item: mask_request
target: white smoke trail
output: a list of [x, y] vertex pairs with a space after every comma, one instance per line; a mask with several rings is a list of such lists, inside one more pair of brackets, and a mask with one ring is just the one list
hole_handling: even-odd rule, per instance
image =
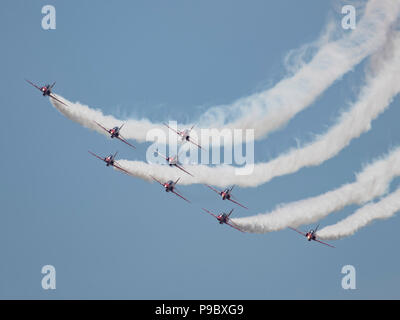
[[374, 203], [370, 203], [364, 206], [351, 215], [337, 223], [326, 227], [317, 232], [319, 239], [338, 239], [353, 235], [357, 231], [371, 223], [372, 221], [380, 219], [386, 219], [392, 217], [396, 212], [400, 211], [400, 188], [378, 202]]
[[342, 209], [346, 206], [353, 204], [362, 204], [386, 193], [393, 178], [400, 175], [400, 148], [396, 148], [389, 155], [366, 166], [362, 172], [357, 174], [355, 182], [343, 185], [337, 189], [328, 192], [321, 195], [290, 203], [276, 208], [272, 212], [249, 217], [231, 219], [245, 231], [255, 233], [264, 233], [272, 231], [277, 231], [289, 227], [296, 227], [300, 225], [313, 223], [325, 217], [331, 213]]
[[[400, 1], [386, 0], [370, 0], [365, 7], [364, 16], [358, 21], [356, 29], [338, 40], [325, 42], [326, 35], [322, 35], [317, 52], [310, 62], [304, 65], [292, 76], [284, 79], [270, 89], [265, 91], [237, 101], [231, 105], [214, 107], [204, 114], [200, 122], [199, 128], [230, 128], [255, 129], [255, 139], [260, 139], [264, 137], [270, 132], [283, 126], [294, 116], [309, 105], [327, 88], [337, 79], [350, 70], [366, 57], [378, 50], [385, 42], [387, 32], [398, 16], [400, 8]], [[100, 111], [81, 104], [68, 102], [69, 108], [51, 99], [54, 106], [67, 117], [88, 128], [104, 133], [92, 120], [95, 120], [110, 128], [125, 122], [123, 133], [126, 138], [144, 142], [148, 131], [163, 126], [145, 119], [140, 120], [130, 119], [124, 121], [105, 115]], [[228, 118], [236, 115], [236, 120], [226, 123]]]
[[[304, 167], [317, 166], [336, 155], [354, 139], [371, 129], [371, 122], [391, 104], [392, 100], [400, 91], [400, 33], [393, 32], [383, 50], [372, 56], [371, 70], [368, 74], [366, 83], [360, 92], [358, 99], [348, 111], [342, 114], [338, 122], [324, 134], [319, 136], [316, 140], [301, 148], [292, 150], [266, 163], [255, 164], [252, 173], [248, 175], [237, 175], [237, 167], [226, 165], [211, 167], [204, 165], [196, 165], [186, 166], [187, 170], [192, 173], [194, 177], [183, 175], [180, 184], [206, 183], [221, 187], [234, 184], [243, 187], [254, 187], [267, 182], [275, 177], [293, 173]], [[180, 171], [167, 170], [162, 166], [146, 164], [136, 161], [130, 161], [124, 160], [124, 166], [135, 176], [140, 177], [152, 175], [160, 179], [174, 179], [181, 175]]]
[[60, 111], [65, 116], [71, 120], [80, 124], [87, 128], [91, 129], [108, 136], [110, 135], [99, 127], [94, 121], [98, 122], [105, 127], [110, 129], [116, 126], [120, 126], [125, 123], [124, 127], [121, 131], [125, 138], [130, 139], [134, 139], [140, 142], [146, 141], [146, 135], [149, 130], [162, 128], [162, 124], [155, 124], [146, 119], [139, 120], [131, 119], [125, 120], [123, 121], [110, 115], [104, 115], [101, 110], [90, 108], [89, 106], [78, 103], [79, 102], [73, 103], [58, 95], [55, 96], [61, 100], [65, 101], [68, 106], [62, 104], [55, 100], [50, 98], [50, 100], [54, 107]]
[[221, 113], [227, 114], [232, 113], [240, 115], [237, 120], [227, 125], [228, 128], [255, 129], [255, 139], [263, 138], [269, 133], [287, 124], [290, 119], [310, 105], [325, 89], [332, 85], [334, 81], [350, 70], [367, 56], [375, 52], [386, 42], [386, 34], [398, 17], [400, 1], [369, 1], [366, 6], [364, 16], [358, 23], [354, 31], [336, 41], [325, 43], [318, 51], [309, 63], [300, 68], [295, 75], [281, 81], [270, 90], [242, 99], [223, 109], [217, 109], [217, 113], [221, 118]]

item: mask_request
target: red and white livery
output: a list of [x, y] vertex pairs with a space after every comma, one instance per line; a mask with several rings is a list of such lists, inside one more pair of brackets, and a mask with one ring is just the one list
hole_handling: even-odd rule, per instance
[[52, 89], [54, 86], [56, 82], [55, 81], [52, 85], [48, 84], [44, 86], [40, 87], [30, 81], [26, 79], [25, 79], [27, 82], [36, 88], [41, 92], [43, 96], [48, 96], [62, 104], [68, 107], [68, 105], [64, 103], [64, 102], [60, 100], [52, 93]]
[[157, 148], [156, 153], [162, 157], [167, 161], [169, 166], [174, 166], [191, 176], [193, 177], [193, 175], [184, 169], [181, 164], [180, 164], [178, 159], [178, 155], [176, 155], [173, 157], [167, 157], [158, 151], [158, 149]]
[[103, 126], [99, 123], [95, 121], [94, 121], [98, 126], [104, 130], [109, 133], [111, 138], [116, 138], [133, 148], [136, 149], [136, 147], [128, 142], [120, 133], [121, 129], [122, 129], [124, 125], [123, 123], [120, 127], [116, 126], [111, 129], [107, 129], [107, 128]]
[[335, 248], [335, 247], [331, 245], [321, 241], [317, 239], [317, 237], [316, 233], [319, 227], [319, 225], [314, 229], [316, 230], [311, 230], [305, 233], [302, 232], [294, 228], [290, 227], [289, 228], [293, 230], [306, 237], [308, 241], [316, 241], [327, 246], [332, 247], [330, 248]]
[[201, 149], [203, 148], [190, 137], [190, 133], [193, 129], [195, 125], [194, 125], [189, 129], [180, 130], [176, 130], [165, 123], [162, 123], [171, 130], [173, 131], [180, 136], [181, 140], [182, 141], [186, 141], [191, 143], [195, 145], [199, 148]]
[[234, 201], [233, 196], [231, 193], [234, 187], [234, 186], [225, 189], [221, 191], [214, 188], [209, 185], [205, 185], [209, 188], [221, 196], [222, 200], [228, 200], [246, 209], [248, 209], [247, 207], [241, 204], [235, 200]]
[[217, 219], [220, 224], [226, 224], [235, 229], [239, 231], [244, 232], [243, 230], [242, 230], [235, 224], [231, 221], [230, 222], [230, 217], [233, 211], [233, 209], [228, 213], [221, 213], [218, 215], [215, 214], [206, 209], [202, 208], [206, 213], [208, 213]]
[[164, 187], [166, 192], [171, 192], [189, 203], [191, 202], [176, 191], [176, 185], [178, 182], [180, 178], [178, 178], [175, 182], [171, 180], [168, 181], [163, 183], [157, 179], [155, 177], [151, 176], [153, 180], [159, 183], [160, 185]]
[[91, 154], [97, 158], [105, 162], [107, 167], [110, 166], [112, 166], [116, 168], [121, 171], [126, 172], [124, 173], [129, 174], [129, 172], [124, 169], [117, 163], [115, 159], [118, 152], [117, 152], [114, 154], [110, 154], [109, 156], [105, 157], [101, 157], [94, 153], [90, 151], [87, 151]]

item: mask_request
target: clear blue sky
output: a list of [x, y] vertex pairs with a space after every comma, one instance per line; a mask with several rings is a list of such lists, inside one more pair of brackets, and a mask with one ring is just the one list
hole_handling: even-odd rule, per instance
[[[145, 299], [247, 299], [304, 298], [309, 299], [400, 298], [399, 217], [375, 223], [349, 238], [335, 242], [336, 250], [309, 242], [290, 230], [261, 235], [243, 234], [225, 226], [221, 226], [200, 210], [201, 206], [217, 211], [232, 208], [203, 186], [182, 187], [181, 191], [195, 203], [191, 205], [162, 191], [159, 186], [126, 176], [107, 168], [87, 153], [88, 148], [101, 154], [118, 150], [124, 158], [144, 160], [147, 144], [140, 145], [136, 151], [84, 128], [62, 116], [45, 98], [24, 82], [24, 77], [40, 83], [58, 81], [54, 91], [73, 101], [79, 101], [117, 116], [147, 117], [157, 122], [172, 115], [179, 121], [194, 120], [210, 106], [230, 102], [275, 83], [285, 74], [283, 59], [288, 51], [316, 39], [330, 15], [340, 23], [341, 15], [336, 2], [315, 0], [301, 1], [238, 1], [16, 1], [6, 0], [0, 12], [1, 116], [0, 253], [0, 298], [79, 299], [96, 298]], [[353, 180], [362, 165], [400, 143], [399, 117], [399, 99], [395, 99], [389, 110], [373, 122], [373, 129], [352, 143], [336, 157], [318, 167], [303, 169], [295, 174], [277, 178], [258, 188], [236, 189], [236, 196], [251, 207], [249, 213], [236, 207], [235, 216], [242, 216], [271, 210], [278, 204], [317, 195]], [[256, 144], [256, 161], [267, 161], [295, 145], [297, 140], [310, 141], [313, 135], [324, 131], [355, 96], [362, 81], [362, 63], [330, 88], [311, 107], [294, 118], [287, 127], [272, 134], [269, 139]], [[357, 290], [347, 292], [341, 288], [341, 267], [348, 264], [355, 265], [357, 272]], [[52, 3], [57, 9], [57, 30], [45, 31], [41, 28], [41, 7]], [[57, 270], [57, 290], [44, 291], [41, 287], [41, 267], [49, 263]], [[352, 206], [321, 221], [324, 225], [333, 223], [353, 212], [358, 207]]]

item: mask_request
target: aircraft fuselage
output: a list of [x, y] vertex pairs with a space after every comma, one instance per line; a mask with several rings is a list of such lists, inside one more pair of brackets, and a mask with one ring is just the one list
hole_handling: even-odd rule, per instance
[[174, 188], [174, 185], [172, 181], [169, 182], [168, 181], [165, 185], [164, 183], [165, 191], [168, 192], [172, 192]]
[[315, 232], [307, 232], [306, 235], [308, 241], [315, 240], [316, 238], [316, 237], [314, 233]]
[[47, 96], [45, 95], [49, 96], [51, 93], [51, 89], [50, 91], [49, 85], [43, 87], [39, 90], [41, 90], [43, 94], [43, 96]]
[[223, 191], [221, 195], [222, 195], [222, 198], [223, 200], [228, 199], [229, 201], [230, 197], [231, 197], [229, 192], [225, 191]]
[[116, 127], [110, 130], [111, 138], [118, 137], [119, 135], [119, 129], [120, 128]]

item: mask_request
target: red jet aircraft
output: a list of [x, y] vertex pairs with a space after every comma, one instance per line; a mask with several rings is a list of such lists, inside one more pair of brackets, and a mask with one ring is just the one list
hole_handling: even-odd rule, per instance
[[335, 248], [335, 247], [331, 245], [321, 241], [317, 239], [316, 234], [317, 230], [319, 226], [319, 225], [314, 229], [316, 230], [310, 230], [309, 232], [305, 233], [302, 232], [294, 228], [290, 227], [289, 228], [293, 230], [306, 237], [308, 241], [312, 241], [310, 240], [316, 241], [323, 244], [333, 248]]
[[109, 156], [103, 158], [94, 153], [90, 151], [87, 151], [91, 154], [97, 158], [105, 162], [107, 167], [110, 166], [112, 166], [128, 174], [130, 173], [124, 169], [120, 166], [118, 164], [115, 160], [115, 158], [118, 152], [117, 152], [113, 155], [114, 154], [110, 154]]
[[48, 96], [59, 102], [68, 107], [69, 106], [57, 98], [55, 96], [52, 92], [52, 88], [53, 88], [56, 82], [55, 81], [52, 85], [48, 84], [44, 86], [40, 87], [36, 85], [30, 81], [26, 79], [25, 79], [27, 82], [36, 88], [40, 91], [41, 91], [43, 96]]
[[190, 134], [195, 125], [194, 125], [189, 129], [185, 129], [181, 131], [179, 129], [178, 131], [172, 128], [165, 123], [164, 124], [164, 125], [176, 133], [180, 136], [182, 141], [186, 141], [190, 142], [195, 145], [199, 148], [202, 149], [202, 147], [191, 139]]
[[232, 199], [233, 197], [233, 195], [231, 193], [234, 187], [233, 185], [231, 188], [227, 188], [222, 191], [217, 190], [210, 186], [211, 185], [205, 185], [208, 187], [212, 190], [217, 193], [221, 196], [222, 200], [227, 200], [231, 201], [236, 204], [246, 209], [249, 209], [243, 205]]
[[178, 155], [176, 155], [173, 157], [167, 157], [159, 152], [160, 151], [156, 150], [156, 153], [160, 155], [162, 157], [168, 162], [169, 166], [174, 166], [188, 174], [193, 177], [193, 175], [184, 169], [181, 165], [178, 160]]
[[203, 210], [216, 218], [220, 224], [226, 224], [239, 231], [244, 232], [237, 226], [232, 222], [230, 222], [230, 215], [232, 214], [233, 210], [233, 208], [228, 214], [226, 213], [222, 213], [218, 215], [216, 215], [206, 209], [202, 208]]
[[111, 138], [116, 138], [128, 145], [135, 149], [136, 149], [136, 147], [128, 142], [127, 142], [125, 138], [124, 139], [120, 133], [120, 131], [124, 125], [123, 123], [120, 127], [117, 126], [111, 129], [108, 129], [103, 126], [97, 122], [95, 121], [94, 121], [98, 126], [109, 133]]
[[160, 184], [160, 185], [164, 187], [166, 192], [171, 192], [178, 196], [189, 203], [191, 202], [185, 198], [177, 192], [175, 191], [175, 187], [180, 178], [178, 178], [175, 182], [171, 180], [167, 181], [168, 182], [163, 183], [157, 179], [155, 177], [151, 176], [153, 179], [154, 180]]

